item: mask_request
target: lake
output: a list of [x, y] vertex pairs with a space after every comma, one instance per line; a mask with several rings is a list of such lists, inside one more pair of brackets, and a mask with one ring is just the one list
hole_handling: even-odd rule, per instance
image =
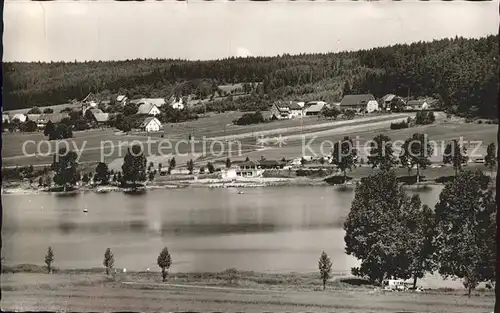
[[[21, 195], [2, 195], [3, 207], [3, 255], [5, 264], [31, 263], [43, 265], [45, 254], [48, 246], [52, 246], [55, 254], [55, 266], [61, 268], [83, 268], [102, 267], [103, 256], [106, 248], [111, 248], [115, 256], [115, 267], [131, 270], [158, 270], [156, 259], [163, 246], [169, 247], [173, 262], [171, 272], [220, 271], [230, 268], [263, 272], [311, 272], [317, 270], [317, 260], [323, 250], [331, 256], [335, 273], [349, 273], [352, 266], [356, 266], [357, 262], [354, 258], [345, 254], [343, 223], [349, 211], [354, 194], [353, 190], [342, 191], [331, 187], [281, 187], [247, 188], [240, 195], [235, 188], [197, 188], [150, 190], [144, 195], [128, 195], [118, 192], [103, 194], [88, 192], [66, 197], [47, 194]], [[442, 187], [433, 185], [430, 190], [419, 192], [423, 202], [434, 207]], [[88, 213], [82, 212], [87, 207]]]

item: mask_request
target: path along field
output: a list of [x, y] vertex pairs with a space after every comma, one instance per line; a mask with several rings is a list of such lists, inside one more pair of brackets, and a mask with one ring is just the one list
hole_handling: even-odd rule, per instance
[[326, 291], [320, 291], [320, 281], [314, 276], [315, 282], [305, 282], [306, 285], [287, 283], [268, 284], [251, 280], [238, 280], [230, 285], [224, 284], [215, 278], [209, 280], [192, 277], [189, 281], [178, 279], [172, 273], [167, 283], [159, 282], [160, 273], [143, 273], [139, 275], [119, 274], [116, 281], [97, 273], [61, 274], [18, 274], [2, 274], [3, 295], [1, 309], [7, 311], [21, 310], [26, 311], [44, 310], [55, 311], [156, 311], [160, 312], [185, 311], [212, 312], [216, 311], [239, 312], [335, 312], [339, 313], [358, 312], [446, 312], [481, 313], [493, 311], [495, 293], [487, 291], [474, 292], [470, 299], [465, 296], [464, 290], [450, 291], [431, 291], [422, 293], [400, 292], [381, 292], [368, 287], [350, 285], [336, 281], [329, 283]]
[[[278, 121], [259, 125], [241, 126], [232, 126], [223, 131], [223, 123], [233, 119], [231, 115], [236, 113], [228, 113], [204, 118], [188, 123], [166, 125], [164, 138], [160, 138], [158, 133], [148, 137], [140, 134], [132, 135], [121, 134], [112, 129], [75, 132], [75, 138], [59, 142], [47, 142], [42, 133], [28, 134], [3, 134], [3, 166], [50, 165], [57, 145], [67, 142], [72, 150], [76, 149], [81, 152], [80, 163], [97, 162], [102, 161], [109, 163], [124, 156], [129, 143], [150, 141], [148, 156], [162, 154], [166, 155], [164, 162], [172, 152], [176, 151], [177, 155], [189, 153], [203, 156], [203, 161], [229, 158], [234, 159], [243, 159], [247, 156], [251, 159], [258, 159], [263, 156], [269, 159], [296, 158], [305, 155], [318, 156], [330, 154], [333, 142], [337, 141], [347, 135], [354, 139], [363, 148], [365, 142], [382, 133], [394, 140], [404, 140], [416, 132], [426, 133], [429, 139], [438, 141], [435, 155], [431, 158], [435, 163], [443, 160], [440, 152], [448, 140], [462, 138], [467, 141], [484, 141], [478, 152], [484, 155], [486, 147], [490, 142], [496, 142], [497, 125], [481, 124], [468, 124], [461, 122], [446, 121], [441, 116], [435, 124], [391, 131], [389, 127], [392, 122], [405, 119], [407, 115], [375, 115], [347, 121], [329, 121], [315, 117], [305, 118], [300, 126], [300, 120]], [[260, 146], [257, 138], [260, 134], [269, 139], [268, 145]], [[198, 129], [192, 133], [196, 143], [192, 144], [187, 142], [189, 129]], [[476, 147], [478, 143], [468, 143], [469, 153]], [[280, 145], [273, 142], [279, 136], [283, 137]], [[209, 138], [204, 141], [199, 140], [203, 136]], [[181, 166], [186, 163], [182, 161], [177, 163]], [[38, 146], [41, 153], [36, 154]], [[26, 155], [23, 150], [23, 143], [25, 147]], [[364, 150], [359, 153], [364, 156]], [[227, 143], [224, 139], [232, 141]], [[44, 156], [48, 151], [52, 152]]]

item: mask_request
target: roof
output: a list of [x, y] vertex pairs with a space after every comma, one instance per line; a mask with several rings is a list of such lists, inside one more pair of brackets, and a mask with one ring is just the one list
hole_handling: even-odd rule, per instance
[[290, 109], [291, 110], [302, 110], [302, 107], [297, 103], [299, 102], [291, 101], [290, 102], [288, 105], [288, 106]]
[[256, 166], [260, 164], [258, 162], [253, 160], [248, 160], [250, 161], [239, 162], [235, 163], [239, 166]]
[[109, 119], [109, 113], [93, 113], [94, 117], [95, 118], [97, 122], [107, 122]]
[[19, 120], [27, 118], [26, 117], [26, 115], [21, 113], [18, 113], [14, 115], [12, 119], [19, 119]]
[[290, 108], [289, 108], [288, 104], [280, 102], [276, 102], [275, 105], [278, 109], [280, 111], [289, 111]]
[[277, 166], [285, 164], [286, 162], [275, 160], [261, 160], [257, 162], [258, 164], [268, 166]]
[[90, 93], [81, 101], [84, 102], [89, 102], [93, 101], [95, 102], [99, 102], [99, 100], [97, 96], [92, 93]]
[[49, 113], [47, 114], [41, 114], [37, 121], [40, 122], [46, 122], [51, 121], [52, 123], [56, 123], [60, 122], [63, 118], [69, 117], [69, 114], [67, 113]]
[[96, 108], [91, 108], [93, 109], [89, 109], [91, 113], [92, 112], [94, 114], [99, 114], [104, 112], [100, 109]]
[[149, 98], [145, 100], [148, 101], [146, 102], [156, 105], [158, 107], [159, 107], [165, 104], [165, 99], [161, 98]]
[[371, 94], [361, 94], [357, 95], [348, 95], [344, 96], [340, 104], [340, 106], [351, 106], [362, 105], [366, 103], [371, 100], [375, 100], [375, 97]]
[[27, 119], [33, 121], [37, 121], [39, 118], [41, 114], [27, 114]]
[[154, 108], [152, 107], [156, 107], [156, 105], [151, 103], [144, 103], [140, 105], [138, 109], [137, 114], [149, 114], [149, 112]]
[[142, 127], [146, 127], [148, 124], [154, 120], [156, 120], [161, 126], [161, 122], [155, 117], [146, 117], [140, 125], [141, 129]]
[[306, 107], [306, 112], [319, 112], [322, 110], [326, 103], [322, 101], [311, 101], [306, 104], [307, 108]]
[[164, 98], [142, 98], [141, 99], [137, 99], [129, 101], [132, 103], [139, 104], [153, 104], [157, 106], [158, 107], [160, 107], [166, 103]]
[[421, 99], [417, 100], [409, 100], [407, 103], [408, 106], [419, 106], [423, 105], [424, 101], [425, 102], [427, 101], [424, 99]]
[[381, 100], [384, 102], [389, 102], [393, 100], [396, 96], [397, 95], [392, 94], [388, 94], [384, 96], [383, 96]]

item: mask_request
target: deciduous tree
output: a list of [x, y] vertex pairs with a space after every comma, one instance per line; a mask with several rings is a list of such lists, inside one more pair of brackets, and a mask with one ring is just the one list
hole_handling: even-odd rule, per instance
[[54, 254], [52, 249], [49, 245], [45, 258], [45, 262], [47, 269], [48, 273], [51, 274], [53, 269], [52, 265], [54, 261]]
[[420, 213], [420, 201], [417, 197], [409, 198], [399, 184], [393, 171], [383, 171], [361, 179], [355, 190], [355, 196], [348, 217], [344, 224], [346, 249], [346, 253], [354, 256], [361, 261], [360, 267], [351, 269], [354, 275], [366, 277], [373, 282], [382, 283], [383, 279], [391, 277], [405, 279], [419, 275], [420, 267], [411, 268], [412, 257], [421, 251], [415, 248], [409, 252], [414, 244], [423, 240], [414, 238], [414, 235], [419, 233], [416, 224], [415, 214]]
[[391, 139], [387, 136], [380, 134], [371, 141], [369, 155], [367, 156], [368, 162], [373, 168], [377, 167], [382, 170], [388, 170], [392, 168], [396, 163], [396, 159], [394, 155], [394, 151], [392, 145]]
[[433, 148], [430, 144], [428, 140], [427, 135], [419, 133], [415, 133], [409, 138], [405, 141], [401, 149], [401, 152], [399, 157], [401, 164], [407, 167], [409, 172], [411, 173], [411, 169], [416, 165], [417, 173], [417, 184], [420, 179], [420, 169], [425, 169], [430, 163], [430, 157], [433, 152]]
[[446, 185], [441, 193], [439, 201], [435, 207], [437, 235], [435, 241], [436, 250], [435, 257], [439, 273], [445, 277], [462, 278], [470, 296], [471, 292], [479, 282], [494, 280], [495, 276], [496, 252], [496, 243], [495, 239], [496, 227], [495, 219], [496, 207], [492, 192], [488, 187], [491, 179], [479, 170], [473, 171], [465, 171], [458, 174], [454, 180]]
[[113, 269], [115, 260], [114, 257], [114, 256], [110, 248], [107, 248], [104, 255], [103, 265], [106, 267], [106, 275], [109, 275], [111, 270]]
[[322, 281], [323, 285], [323, 290], [325, 290], [326, 284], [326, 283], [331, 277], [332, 267], [332, 263], [328, 255], [323, 251], [320, 257], [318, 262], [318, 266], [320, 274], [320, 277]]
[[171, 255], [170, 255], [167, 247], [165, 247], [160, 253], [157, 259], [157, 263], [158, 265], [161, 269], [162, 273], [162, 281], [165, 282], [168, 274], [168, 270], [170, 267], [172, 263]]
[[101, 185], [107, 185], [109, 181], [109, 177], [110, 175], [109, 170], [107, 164], [103, 162], [99, 162], [99, 163], [96, 168], [96, 180], [99, 181], [100, 181]]
[[64, 148], [61, 148], [54, 156], [53, 167], [55, 173], [54, 176], [54, 183], [60, 186], [64, 186], [65, 191], [67, 187], [74, 186], [76, 183], [77, 156], [77, 154], [73, 151], [68, 151]]
[[140, 145], [134, 145], [128, 149], [127, 153], [124, 158], [124, 161], [122, 166], [123, 178], [124, 183], [131, 182], [134, 187], [136, 186], [136, 182], [142, 182], [146, 181], [146, 167], [147, 161], [142, 148]]
[[352, 140], [346, 135], [342, 140], [335, 143], [332, 155], [332, 164], [334, 164], [343, 172], [344, 176], [344, 182], [348, 181], [347, 180], [347, 170], [352, 170], [356, 166], [357, 160], [357, 151], [354, 145]]
[[443, 154], [443, 164], [452, 164], [455, 171], [456, 176], [462, 168], [462, 164], [467, 161], [466, 148], [460, 145], [460, 143], [455, 139], [448, 143]]
[[485, 166], [489, 168], [492, 173], [494, 171], [492, 170], [496, 167], [497, 163], [496, 152], [496, 148], [494, 143], [490, 143], [487, 148], [487, 153], [484, 160], [485, 162], [484, 161]]

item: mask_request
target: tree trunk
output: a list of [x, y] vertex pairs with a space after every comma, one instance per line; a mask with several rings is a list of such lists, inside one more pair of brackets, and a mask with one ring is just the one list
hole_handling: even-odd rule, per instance
[[162, 282], [165, 282], [166, 280], [166, 275], [167, 277], [166, 273], [165, 268], [162, 268]]
[[326, 279], [323, 279], [323, 292], [325, 290], [326, 286]]
[[344, 170], [344, 185], [346, 185], [347, 181], [346, 176], [347, 178], [346, 171], [347, 170]]
[[416, 181], [417, 185], [419, 184], [420, 180], [419, 164], [417, 162], [417, 177]]
[[106, 267], [106, 275], [109, 276], [109, 267]]
[[417, 278], [415, 275], [413, 278], [413, 289], [416, 289], [417, 279]]
[[470, 298], [471, 297], [472, 285], [473, 284], [469, 283], [468, 288], [468, 298]]

